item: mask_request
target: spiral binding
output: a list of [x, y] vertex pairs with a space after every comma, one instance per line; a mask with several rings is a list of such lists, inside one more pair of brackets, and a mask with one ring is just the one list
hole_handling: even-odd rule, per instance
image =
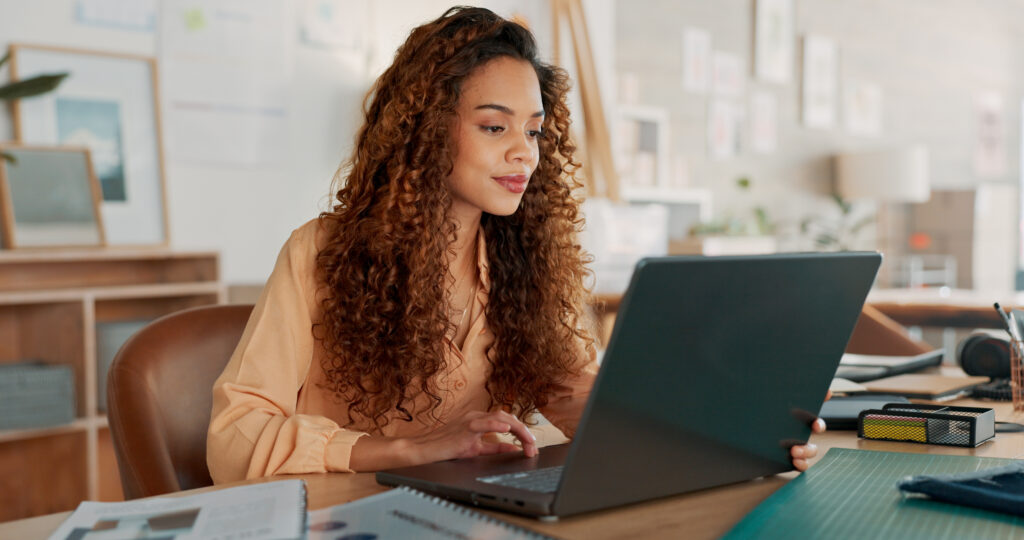
[[544, 540], [557, 540], [553, 537], [547, 536], [517, 525], [500, 520], [486, 514], [480, 513], [451, 501], [440, 498], [406, 486], [397, 487], [397, 489], [416, 496], [470, 518], [489, 523], [515, 532], [523, 535], [529, 538]]
[[300, 480], [301, 492], [299, 512], [300, 510], [300, 521], [302, 525], [301, 530], [303, 531], [307, 531], [309, 527], [308, 496], [307, 486], [305, 480]]

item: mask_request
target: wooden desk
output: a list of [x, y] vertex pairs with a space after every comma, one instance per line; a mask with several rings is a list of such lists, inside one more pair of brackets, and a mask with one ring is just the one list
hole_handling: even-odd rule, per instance
[[[998, 302], [1005, 308], [1024, 309], [1024, 292], [1010, 291], [979, 291], [966, 289], [930, 288], [912, 289], [903, 288], [899, 289], [874, 289], [869, 293], [866, 302], [902, 325], [910, 326], [973, 328], [1004, 328], [1003, 323], [993, 308], [993, 303]], [[599, 320], [608, 315], [614, 316], [621, 304], [622, 296], [618, 294], [599, 294], [594, 297], [592, 308]]]
[[866, 302], [894, 320], [905, 326], [970, 328], [1004, 328], [1003, 322], [993, 308], [993, 303], [998, 302], [1005, 308], [1024, 308], [1024, 293], [1013, 291], [980, 291], [960, 289], [923, 288], [925, 289], [875, 289], [870, 292]]
[[[786, 474], [620, 508], [566, 518], [556, 523], [547, 523], [497, 512], [487, 512], [498, 518], [562, 538], [585, 538], [589, 540], [608, 538], [719, 538], [763, 500], [797, 474]], [[837, 447], [870, 450], [1012, 458], [1024, 457], [1024, 433], [999, 433], [993, 441], [972, 449], [905, 443], [859, 440], [853, 431], [834, 431], [814, 436], [811, 441], [820, 447], [818, 461], [828, 448]], [[386, 490], [376, 483], [372, 474], [315, 474], [298, 476], [307, 482], [309, 508], [317, 509], [347, 502]], [[66, 512], [0, 524], [0, 538], [23, 539], [28, 540], [48, 537], [70, 513]], [[996, 408], [998, 421], [1012, 420], [1010, 404], [961, 400], [956, 404]], [[205, 488], [182, 493], [190, 494], [219, 488]]]

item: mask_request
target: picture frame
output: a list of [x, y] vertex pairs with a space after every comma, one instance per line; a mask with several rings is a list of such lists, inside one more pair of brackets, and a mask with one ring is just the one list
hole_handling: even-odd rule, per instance
[[69, 72], [68, 77], [56, 91], [33, 99], [15, 101], [13, 105], [13, 123], [15, 140], [24, 145], [71, 145], [88, 147], [103, 194], [101, 202], [105, 238], [111, 246], [167, 246], [169, 240], [162, 133], [159, 106], [156, 61], [153, 57], [24, 44], [13, 44], [9, 47], [11, 80], [52, 72]]
[[813, 128], [830, 129], [836, 124], [839, 88], [838, 73], [839, 51], [835, 41], [826, 37], [814, 35], [806, 35], [803, 42], [802, 105], [802, 119], [805, 126]]
[[5, 248], [46, 248], [101, 247], [106, 244], [100, 205], [101, 191], [93, 167], [89, 149], [84, 147], [54, 147], [2, 145], [3, 151], [13, 157], [13, 161], [0, 160], [0, 234]]
[[790, 84], [793, 72], [795, 39], [794, 8], [794, 0], [756, 0], [755, 6], [754, 43], [755, 74], [759, 80], [780, 84]]
[[619, 170], [620, 182], [624, 190], [664, 189], [669, 187], [670, 172], [669, 147], [669, 116], [667, 110], [654, 107], [632, 105], [619, 107], [616, 122], [616, 165]]

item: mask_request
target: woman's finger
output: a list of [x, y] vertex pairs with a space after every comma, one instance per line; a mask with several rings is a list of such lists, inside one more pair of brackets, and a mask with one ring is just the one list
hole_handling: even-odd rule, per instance
[[479, 418], [469, 422], [468, 427], [470, 431], [481, 433], [491, 432], [508, 433], [511, 429], [511, 424], [492, 418]]
[[514, 419], [514, 422], [510, 423], [511, 433], [513, 433], [521, 442], [524, 454], [528, 457], [532, 457], [537, 455], [536, 438], [529, 430], [527, 426], [517, 419]]
[[821, 418], [817, 418], [812, 424], [811, 427], [813, 433], [822, 433], [826, 431], [826, 423]]
[[796, 469], [801, 472], [806, 471], [808, 467], [808, 463], [805, 459], [801, 459], [793, 459], [793, 464]]

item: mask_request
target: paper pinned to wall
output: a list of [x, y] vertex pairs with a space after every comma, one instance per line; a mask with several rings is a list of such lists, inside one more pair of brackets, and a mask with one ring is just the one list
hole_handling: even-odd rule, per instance
[[882, 90], [878, 84], [861, 81], [849, 82], [844, 90], [845, 103], [844, 116], [846, 128], [849, 132], [856, 135], [873, 136], [881, 134], [883, 125]]
[[977, 137], [973, 161], [975, 173], [981, 178], [999, 178], [1007, 173], [1007, 140], [1004, 116], [1004, 101], [1002, 95], [996, 92], [988, 91], [977, 94], [975, 98], [975, 106], [977, 122]]
[[76, 7], [76, 18], [80, 23], [95, 26], [102, 26], [128, 30], [151, 32], [155, 30], [156, 10], [156, 0], [78, 0]]
[[292, 13], [286, 0], [208, 0], [198, 3], [181, 0], [164, 0], [161, 21], [160, 53], [168, 114], [169, 150], [176, 160], [230, 165], [253, 166], [280, 163], [286, 148], [288, 125], [288, 83], [290, 67], [290, 34]]
[[369, 0], [307, 0], [303, 6], [302, 17], [302, 39], [306, 44], [359, 54], [365, 53], [369, 46], [367, 31], [369, 27], [370, 7]]
[[756, 91], [751, 96], [750, 101], [751, 113], [750, 126], [751, 148], [755, 153], [764, 154], [770, 154], [776, 152], [778, 137], [778, 101], [773, 93], [762, 91]]
[[713, 99], [709, 105], [707, 133], [707, 140], [709, 155], [716, 159], [725, 159], [733, 157], [739, 153], [741, 125], [743, 117], [743, 107], [733, 102], [722, 99]]
[[683, 52], [683, 87], [688, 91], [703, 94], [707, 92], [710, 85], [711, 73], [711, 34], [703, 29], [691, 27], [683, 28], [682, 40]]
[[831, 128], [835, 123], [836, 102], [838, 97], [838, 48], [834, 40], [820, 36], [809, 35], [804, 38], [802, 105], [802, 118], [805, 125], [814, 128]]

